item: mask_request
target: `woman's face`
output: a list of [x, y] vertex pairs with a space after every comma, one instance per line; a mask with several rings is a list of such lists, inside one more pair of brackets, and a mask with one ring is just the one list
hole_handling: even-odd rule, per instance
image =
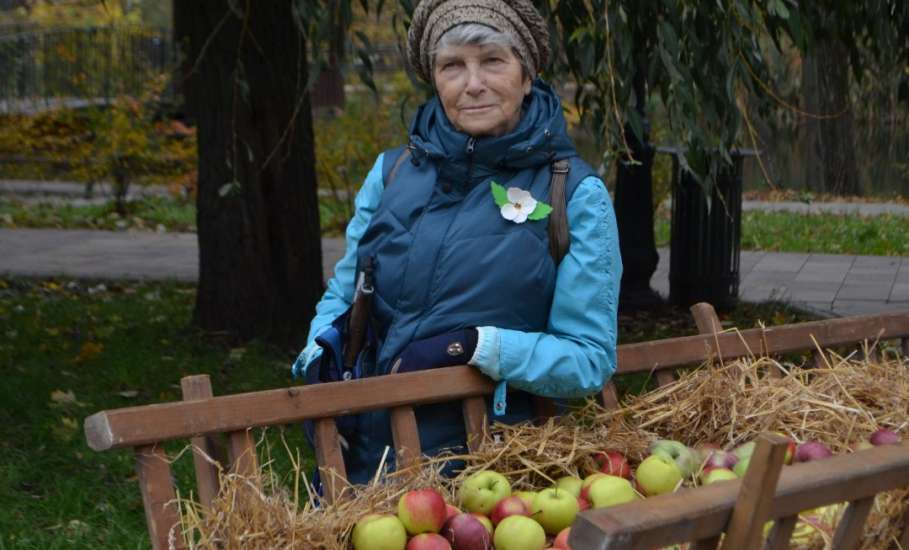
[[433, 71], [435, 86], [446, 115], [455, 128], [472, 136], [498, 136], [509, 132], [516, 126], [521, 116], [521, 107], [524, 96], [531, 92], [531, 79], [525, 75], [518, 58], [510, 48], [494, 45], [465, 45], [446, 47], [436, 54]]

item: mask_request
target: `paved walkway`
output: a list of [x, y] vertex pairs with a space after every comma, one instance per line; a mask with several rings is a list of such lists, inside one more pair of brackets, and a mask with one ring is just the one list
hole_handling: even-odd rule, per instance
[[[111, 232], [87, 230], [0, 229], [0, 274], [27, 276], [63, 276], [92, 279], [130, 279], [196, 281], [198, 272], [196, 234]], [[741, 257], [740, 296], [746, 301], [761, 301], [774, 298], [810, 309], [820, 314], [840, 316], [903, 310], [909, 310], [909, 257], [843, 256], [837, 255], [755, 252], [743, 251]], [[344, 241], [336, 239], [323, 239], [323, 273], [329, 277], [336, 262], [343, 253]], [[669, 251], [661, 248], [659, 267], [652, 280], [653, 287], [665, 296], [668, 292]]]

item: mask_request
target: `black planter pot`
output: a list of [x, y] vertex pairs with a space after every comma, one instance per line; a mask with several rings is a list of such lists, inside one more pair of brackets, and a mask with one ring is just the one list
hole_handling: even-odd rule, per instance
[[733, 165], [724, 167], [712, 187], [710, 201], [706, 199], [703, 188], [688, 172], [680, 169], [676, 150], [660, 149], [673, 154], [672, 208], [669, 281], [670, 285], [669, 302], [685, 308], [699, 302], [708, 302], [720, 309], [728, 309], [734, 306], [738, 297], [740, 277], [740, 261], [743, 163], [745, 157], [754, 156], [755, 152], [746, 150], [732, 154]]

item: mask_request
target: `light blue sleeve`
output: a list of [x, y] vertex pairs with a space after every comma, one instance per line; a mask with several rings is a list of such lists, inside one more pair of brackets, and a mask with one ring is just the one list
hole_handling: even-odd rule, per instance
[[[491, 327], [479, 327], [478, 345], [470, 363], [495, 380], [501, 380], [514, 387], [547, 397], [568, 398], [588, 395], [601, 389], [616, 370], [617, 315], [618, 297], [622, 271], [615, 215], [607, 189], [598, 178], [591, 176], [580, 182], [567, 207], [571, 247], [558, 268], [556, 286], [546, 333], [527, 332]], [[497, 391], [497, 398], [505, 396], [503, 391]]]
[[316, 314], [311, 323], [306, 346], [293, 364], [292, 371], [294, 378], [302, 375], [308, 365], [321, 356], [322, 348], [315, 342], [315, 338], [335, 319], [350, 307], [354, 296], [358, 245], [369, 224], [374, 213], [379, 204], [384, 189], [383, 174], [383, 152], [367, 175], [363, 185], [355, 198], [355, 213], [346, 229], [346, 248], [344, 256], [335, 265], [334, 274], [328, 282], [326, 290], [316, 308]]

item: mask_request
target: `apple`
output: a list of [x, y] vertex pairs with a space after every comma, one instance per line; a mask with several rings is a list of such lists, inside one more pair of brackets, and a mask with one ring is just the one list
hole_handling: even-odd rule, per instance
[[590, 486], [589, 492], [589, 496], [591, 504], [594, 509], [607, 507], [637, 500], [638, 496], [630, 482], [624, 478], [616, 476], [607, 476], [597, 480]]
[[703, 485], [707, 485], [721, 481], [737, 479], [740, 477], [736, 473], [729, 469], [725, 468], [714, 468], [701, 478]]
[[482, 514], [476, 513], [471, 513], [476, 519], [480, 521], [482, 525], [486, 528], [489, 534], [492, 535], [494, 530], [493, 525], [490, 519], [486, 516]]
[[502, 474], [488, 470], [482, 470], [465, 479], [458, 494], [462, 504], [467, 511], [485, 515], [489, 515], [496, 503], [506, 497], [511, 497], [511, 485]]
[[665, 455], [655, 454], [645, 459], [638, 467], [636, 471], [636, 480], [646, 495], [655, 495], [673, 492], [682, 479], [682, 475], [675, 461]]
[[733, 472], [740, 478], [744, 478], [750, 464], [751, 457], [749, 455], [747, 458], [741, 459], [736, 464], [733, 469]]
[[422, 533], [411, 538], [406, 547], [406, 550], [452, 550], [452, 547], [446, 539], [440, 535], [435, 533]]
[[735, 448], [733, 452], [738, 458], [739, 460], [750, 459], [754, 451], [756, 444], [754, 441], [750, 441], [743, 444]]
[[729, 469], [733, 468], [739, 460], [739, 457], [734, 453], [721, 450], [710, 450], [707, 455], [704, 461], [704, 470], [720, 468]]
[[407, 543], [407, 535], [405, 527], [397, 517], [389, 514], [369, 514], [358, 521], [353, 530], [352, 537], [353, 546], [355, 550], [405, 550]]
[[674, 440], [657, 440], [651, 446], [651, 455], [661, 455], [674, 461], [682, 477], [686, 478], [692, 475], [697, 469], [699, 465], [694, 452], [682, 443]]
[[874, 445], [868, 441], [860, 441], [857, 445], [857, 449], [855, 450], [865, 450], [869, 449], [874, 448]]
[[463, 512], [456, 507], [450, 504], [446, 504], [446, 520], [459, 514]]
[[492, 541], [492, 532], [475, 515], [467, 513], [462, 513], [449, 519], [439, 533], [451, 544], [452, 550], [490, 550]]
[[422, 489], [409, 491], [400, 497], [398, 504], [398, 516], [410, 536], [424, 533], [437, 533], [441, 528], [447, 517], [447, 505], [439, 492], [431, 488]]
[[788, 443], [786, 454], [784, 458], [784, 464], [792, 464], [797, 446], [795, 441], [786, 435], [780, 432], [775, 432], [775, 434], [780, 436], [786, 439]]
[[574, 521], [579, 511], [579, 507], [576, 496], [567, 491], [555, 488], [541, 490], [535, 499], [531, 512], [531, 517], [537, 521], [548, 534], [554, 535], [566, 527], [570, 526]]
[[536, 491], [519, 491], [514, 493], [514, 495], [520, 497], [524, 502], [527, 506], [528, 510], [532, 508], [534, 498], [536, 497], [537, 493]]
[[590, 509], [591, 506], [589, 501], [585, 498], [579, 496], [577, 499], [579, 510], [580, 511], [584, 511]]
[[585, 478], [583, 482], [580, 494], [580, 498], [584, 498], [589, 500], [588, 492], [590, 487], [595, 481], [609, 475], [601, 472], [597, 472], [590, 475]]
[[494, 536], [495, 550], [542, 550], [546, 544], [546, 535], [543, 527], [531, 518], [523, 516], [511, 516], [506, 518], [497, 526]]
[[552, 548], [562, 550], [572, 550], [568, 543], [568, 539], [570, 535], [570, 527], [566, 527], [566, 528], [559, 532], [554, 541]]
[[567, 491], [576, 497], [580, 496], [580, 493], [583, 482], [581, 479], [574, 476], [565, 476], [556, 480], [554, 487]]
[[810, 441], [801, 444], [797, 446], [795, 457], [795, 462], [808, 462], [828, 458], [832, 456], [833, 454], [825, 444], [818, 442]]
[[600, 465], [600, 471], [606, 474], [631, 479], [631, 468], [626, 458], [623, 454], [616, 451], [604, 451], [596, 455], [595, 459]]
[[873, 446], [890, 445], [900, 443], [900, 436], [896, 433], [887, 429], [879, 429], [870, 435], [869, 440]]
[[499, 501], [494, 507], [489, 518], [495, 526], [503, 520], [503, 519], [512, 515], [519, 515], [530, 516], [530, 510], [522, 499], [517, 496], [510, 496]]

